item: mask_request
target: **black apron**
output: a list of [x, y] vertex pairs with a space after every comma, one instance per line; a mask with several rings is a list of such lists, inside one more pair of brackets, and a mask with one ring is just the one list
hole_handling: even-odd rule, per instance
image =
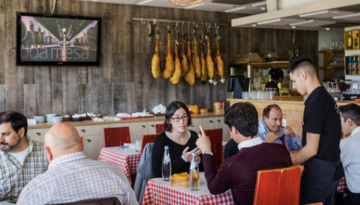
[[304, 163], [304, 170], [302, 174], [301, 183], [300, 204], [305, 204], [319, 202], [324, 202], [329, 194], [331, 188], [332, 182], [340, 180], [343, 175], [343, 170], [341, 160], [334, 162], [322, 160], [314, 157]]

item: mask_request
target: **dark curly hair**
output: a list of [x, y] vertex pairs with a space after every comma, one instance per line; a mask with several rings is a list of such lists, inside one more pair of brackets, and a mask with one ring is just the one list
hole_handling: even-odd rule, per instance
[[26, 136], [28, 128], [27, 119], [25, 116], [17, 112], [13, 111], [8, 111], [10, 112], [1, 112], [0, 115], [0, 124], [6, 123], [10, 122], [12, 127], [15, 132], [17, 132], [22, 128], [24, 128], [24, 136]]
[[164, 127], [165, 131], [169, 131], [170, 132], [172, 128], [172, 126], [170, 122], [170, 120], [176, 111], [177, 110], [181, 108], [182, 108], [185, 110], [188, 117], [187, 125], [190, 126], [192, 122], [191, 120], [191, 116], [187, 107], [185, 104], [179, 101], [175, 101], [171, 103], [170, 103], [167, 107], [165, 115]]
[[272, 80], [278, 80], [282, 77], [284, 77], [284, 73], [283, 73], [282, 69], [275, 68], [271, 68], [269, 72], [269, 76], [270, 75]]
[[235, 127], [237, 131], [241, 133], [243, 136], [252, 138], [257, 135], [258, 129], [258, 113], [254, 105], [248, 102], [238, 102], [240, 103], [233, 104], [230, 108], [225, 111], [224, 123], [230, 128]]

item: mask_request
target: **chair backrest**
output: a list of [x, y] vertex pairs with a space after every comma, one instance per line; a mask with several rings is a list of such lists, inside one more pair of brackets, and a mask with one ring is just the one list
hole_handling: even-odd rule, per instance
[[217, 168], [219, 167], [222, 161], [222, 144], [223, 132], [222, 128], [218, 128], [220, 129], [216, 129], [204, 130], [206, 135], [208, 136], [211, 142], [211, 149], [213, 153], [213, 157], [215, 166]]
[[130, 135], [129, 127], [117, 127], [115, 128], [105, 128], [103, 129], [103, 133], [104, 147], [122, 146], [125, 143], [129, 143], [131, 142]]
[[108, 197], [110, 198], [105, 198], [93, 199], [83, 200], [75, 202], [64, 203], [58, 204], [52, 204], [55, 205], [121, 205], [120, 201], [115, 197]]
[[155, 124], [155, 132], [156, 134], [160, 134], [164, 132], [165, 132], [164, 125], [162, 124]]
[[276, 205], [284, 205], [282, 204], [291, 205], [298, 205], [300, 196], [300, 185], [302, 169], [302, 166], [294, 166], [290, 167], [277, 169], [265, 170], [260, 170], [257, 172], [257, 176], [255, 192], [254, 197], [254, 205], [263, 205], [267, 204]]
[[304, 205], [323, 205], [323, 203], [322, 202], [318, 202], [317, 203], [307, 204]]
[[148, 135], [142, 135], [141, 145], [140, 152], [140, 157], [142, 154], [142, 152], [147, 143], [154, 143], [156, 138], [159, 135], [157, 134], [152, 134]]

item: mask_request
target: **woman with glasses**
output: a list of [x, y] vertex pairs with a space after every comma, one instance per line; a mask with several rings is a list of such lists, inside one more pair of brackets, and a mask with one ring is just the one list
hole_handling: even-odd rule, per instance
[[166, 111], [164, 124], [165, 132], [158, 135], [154, 143], [153, 151], [152, 156], [152, 166], [154, 177], [162, 177], [162, 163], [164, 151], [164, 146], [169, 146], [170, 155], [172, 168], [172, 174], [185, 172], [189, 172], [190, 165], [191, 159], [191, 155], [193, 152], [197, 153], [199, 161], [199, 167], [200, 171], [203, 171], [203, 168], [201, 160], [199, 156], [200, 152], [195, 143], [198, 138], [198, 134], [195, 132], [187, 129], [190, 124], [191, 126], [191, 117], [189, 111], [187, 107], [184, 103], [178, 101], [174, 101], [168, 105]]

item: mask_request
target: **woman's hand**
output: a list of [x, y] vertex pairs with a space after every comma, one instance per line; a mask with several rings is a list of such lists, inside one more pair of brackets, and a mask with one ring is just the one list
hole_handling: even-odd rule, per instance
[[183, 154], [182, 154], [185, 159], [189, 162], [191, 162], [192, 157], [192, 153], [195, 152], [198, 156], [201, 152], [197, 146], [195, 149], [194, 149], [188, 152], [189, 148], [190, 147], [186, 147], [183, 151]]

